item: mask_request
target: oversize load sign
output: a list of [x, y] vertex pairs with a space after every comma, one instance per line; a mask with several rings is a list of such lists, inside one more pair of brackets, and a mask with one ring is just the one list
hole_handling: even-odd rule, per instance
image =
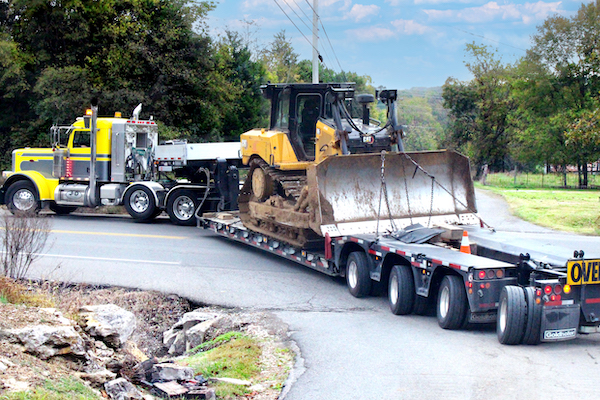
[[578, 260], [574, 261], [568, 261], [567, 266], [568, 277], [566, 282], [570, 285], [597, 284], [600, 284], [600, 260]]

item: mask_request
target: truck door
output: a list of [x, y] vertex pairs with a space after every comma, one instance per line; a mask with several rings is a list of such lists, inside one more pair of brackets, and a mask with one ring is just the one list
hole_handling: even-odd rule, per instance
[[68, 146], [70, 157], [66, 160], [65, 173], [65, 177], [69, 179], [79, 180], [90, 179], [90, 131], [85, 129], [75, 129], [71, 135]]

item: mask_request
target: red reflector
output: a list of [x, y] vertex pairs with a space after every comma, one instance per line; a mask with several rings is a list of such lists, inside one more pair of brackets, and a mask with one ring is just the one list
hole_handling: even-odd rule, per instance
[[485, 279], [486, 275], [486, 272], [484, 271], [479, 271], [479, 279]]
[[550, 298], [551, 301], [556, 301], [556, 295], [551, 295]]
[[544, 287], [544, 291], [547, 295], [551, 294], [553, 290], [551, 286], [549, 285], [548, 285]]
[[473, 286], [472, 282], [468, 282], [467, 285], [468, 288], [472, 288]]
[[484, 289], [485, 288], [485, 284], [481, 283], [480, 286], [481, 289]]
[[536, 292], [536, 296], [540, 297], [542, 293], [541, 289], [537, 289]]
[[492, 271], [491, 269], [487, 271], [487, 278], [489, 279], [493, 279], [495, 277], [495, 273], [493, 269]]
[[558, 284], [554, 286], [554, 292], [558, 295], [562, 293], [562, 285]]

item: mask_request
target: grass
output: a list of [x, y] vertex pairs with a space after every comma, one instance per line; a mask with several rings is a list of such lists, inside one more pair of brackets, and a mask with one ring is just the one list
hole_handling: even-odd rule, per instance
[[[556, 189], [564, 187], [564, 176], [560, 173], [551, 173], [547, 174], [537, 173], [519, 173], [515, 176], [511, 171], [510, 173], [489, 173], [486, 179], [486, 184], [494, 187], [511, 188], [554, 188]], [[567, 188], [577, 188], [579, 183], [578, 173], [567, 173]], [[588, 173], [588, 185], [596, 188], [600, 186], [600, 175]]]
[[187, 352], [190, 354], [195, 354], [199, 352], [206, 351], [214, 348], [233, 340], [240, 338], [244, 336], [241, 332], [236, 331], [232, 331], [221, 335], [214, 339], [206, 342], [204, 342], [192, 349]]
[[43, 387], [37, 388], [31, 391], [23, 392], [17, 392], [1, 395], [0, 400], [97, 400], [103, 398], [81, 382], [73, 378], [64, 378], [57, 381], [46, 381]]
[[[214, 377], [223, 377], [240, 379], [245, 380], [251, 380], [260, 373], [259, 361], [261, 354], [261, 348], [255, 339], [238, 333], [234, 334], [230, 333], [217, 337], [214, 342], [227, 342], [210, 350], [193, 355], [181, 361], [194, 369], [195, 373], [200, 374], [207, 378]], [[240, 385], [234, 385], [217, 381], [215, 388], [216, 394], [218, 398], [223, 399], [235, 398], [235, 396], [242, 396], [249, 393], [248, 387]]]
[[527, 221], [550, 228], [563, 231], [588, 235], [600, 235], [600, 191], [594, 190], [561, 190], [539, 189], [510, 189], [492, 186], [485, 186], [485, 188], [503, 196], [507, 201], [515, 215]]
[[0, 303], [22, 304], [33, 307], [55, 307], [54, 301], [48, 296], [39, 292], [29, 292], [25, 286], [10, 278], [0, 276]]

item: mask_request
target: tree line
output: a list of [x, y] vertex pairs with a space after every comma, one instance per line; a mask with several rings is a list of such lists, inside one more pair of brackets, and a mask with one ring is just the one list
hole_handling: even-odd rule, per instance
[[[260, 92], [260, 85], [268, 82], [311, 82], [311, 69], [309, 60], [299, 60], [283, 30], [264, 48], [251, 49], [251, 43], [242, 33], [229, 30], [213, 38], [208, 32], [209, 13], [216, 5], [210, 1], [166, 0], [57, 0], [49, 1], [9, 0], [0, 2], [0, 167], [10, 167], [11, 151], [21, 146], [49, 146], [49, 127], [53, 124], [68, 124], [83, 113], [93, 97], [98, 98], [100, 115], [111, 115], [118, 110], [127, 116], [138, 103], [143, 103], [144, 116], [152, 115], [159, 123], [159, 131], [162, 139], [181, 138], [196, 141], [236, 140], [243, 131], [266, 124], [267, 105]], [[370, 78], [353, 73], [340, 74], [322, 67], [322, 78], [333, 81], [353, 80], [363, 87], [370, 85]]]
[[531, 170], [543, 167], [565, 172], [569, 165], [577, 166], [580, 173], [580, 187], [587, 187], [588, 164], [600, 160], [600, 0], [581, 5], [577, 13], [570, 17], [555, 15], [545, 20], [532, 37], [533, 44], [523, 57], [513, 64], [503, 63], [492, 48], [471, 43], [465, 48], [470, 60], [466, 64], [474, 79], [464, 82], [450, 77], [443, 87], [443, 102], [449, 113], [449, 124], [443, 145], [457, 148], [469, 155], [480, 173], [486, 165], [493, 171], [504, 171], [516, 168]]

